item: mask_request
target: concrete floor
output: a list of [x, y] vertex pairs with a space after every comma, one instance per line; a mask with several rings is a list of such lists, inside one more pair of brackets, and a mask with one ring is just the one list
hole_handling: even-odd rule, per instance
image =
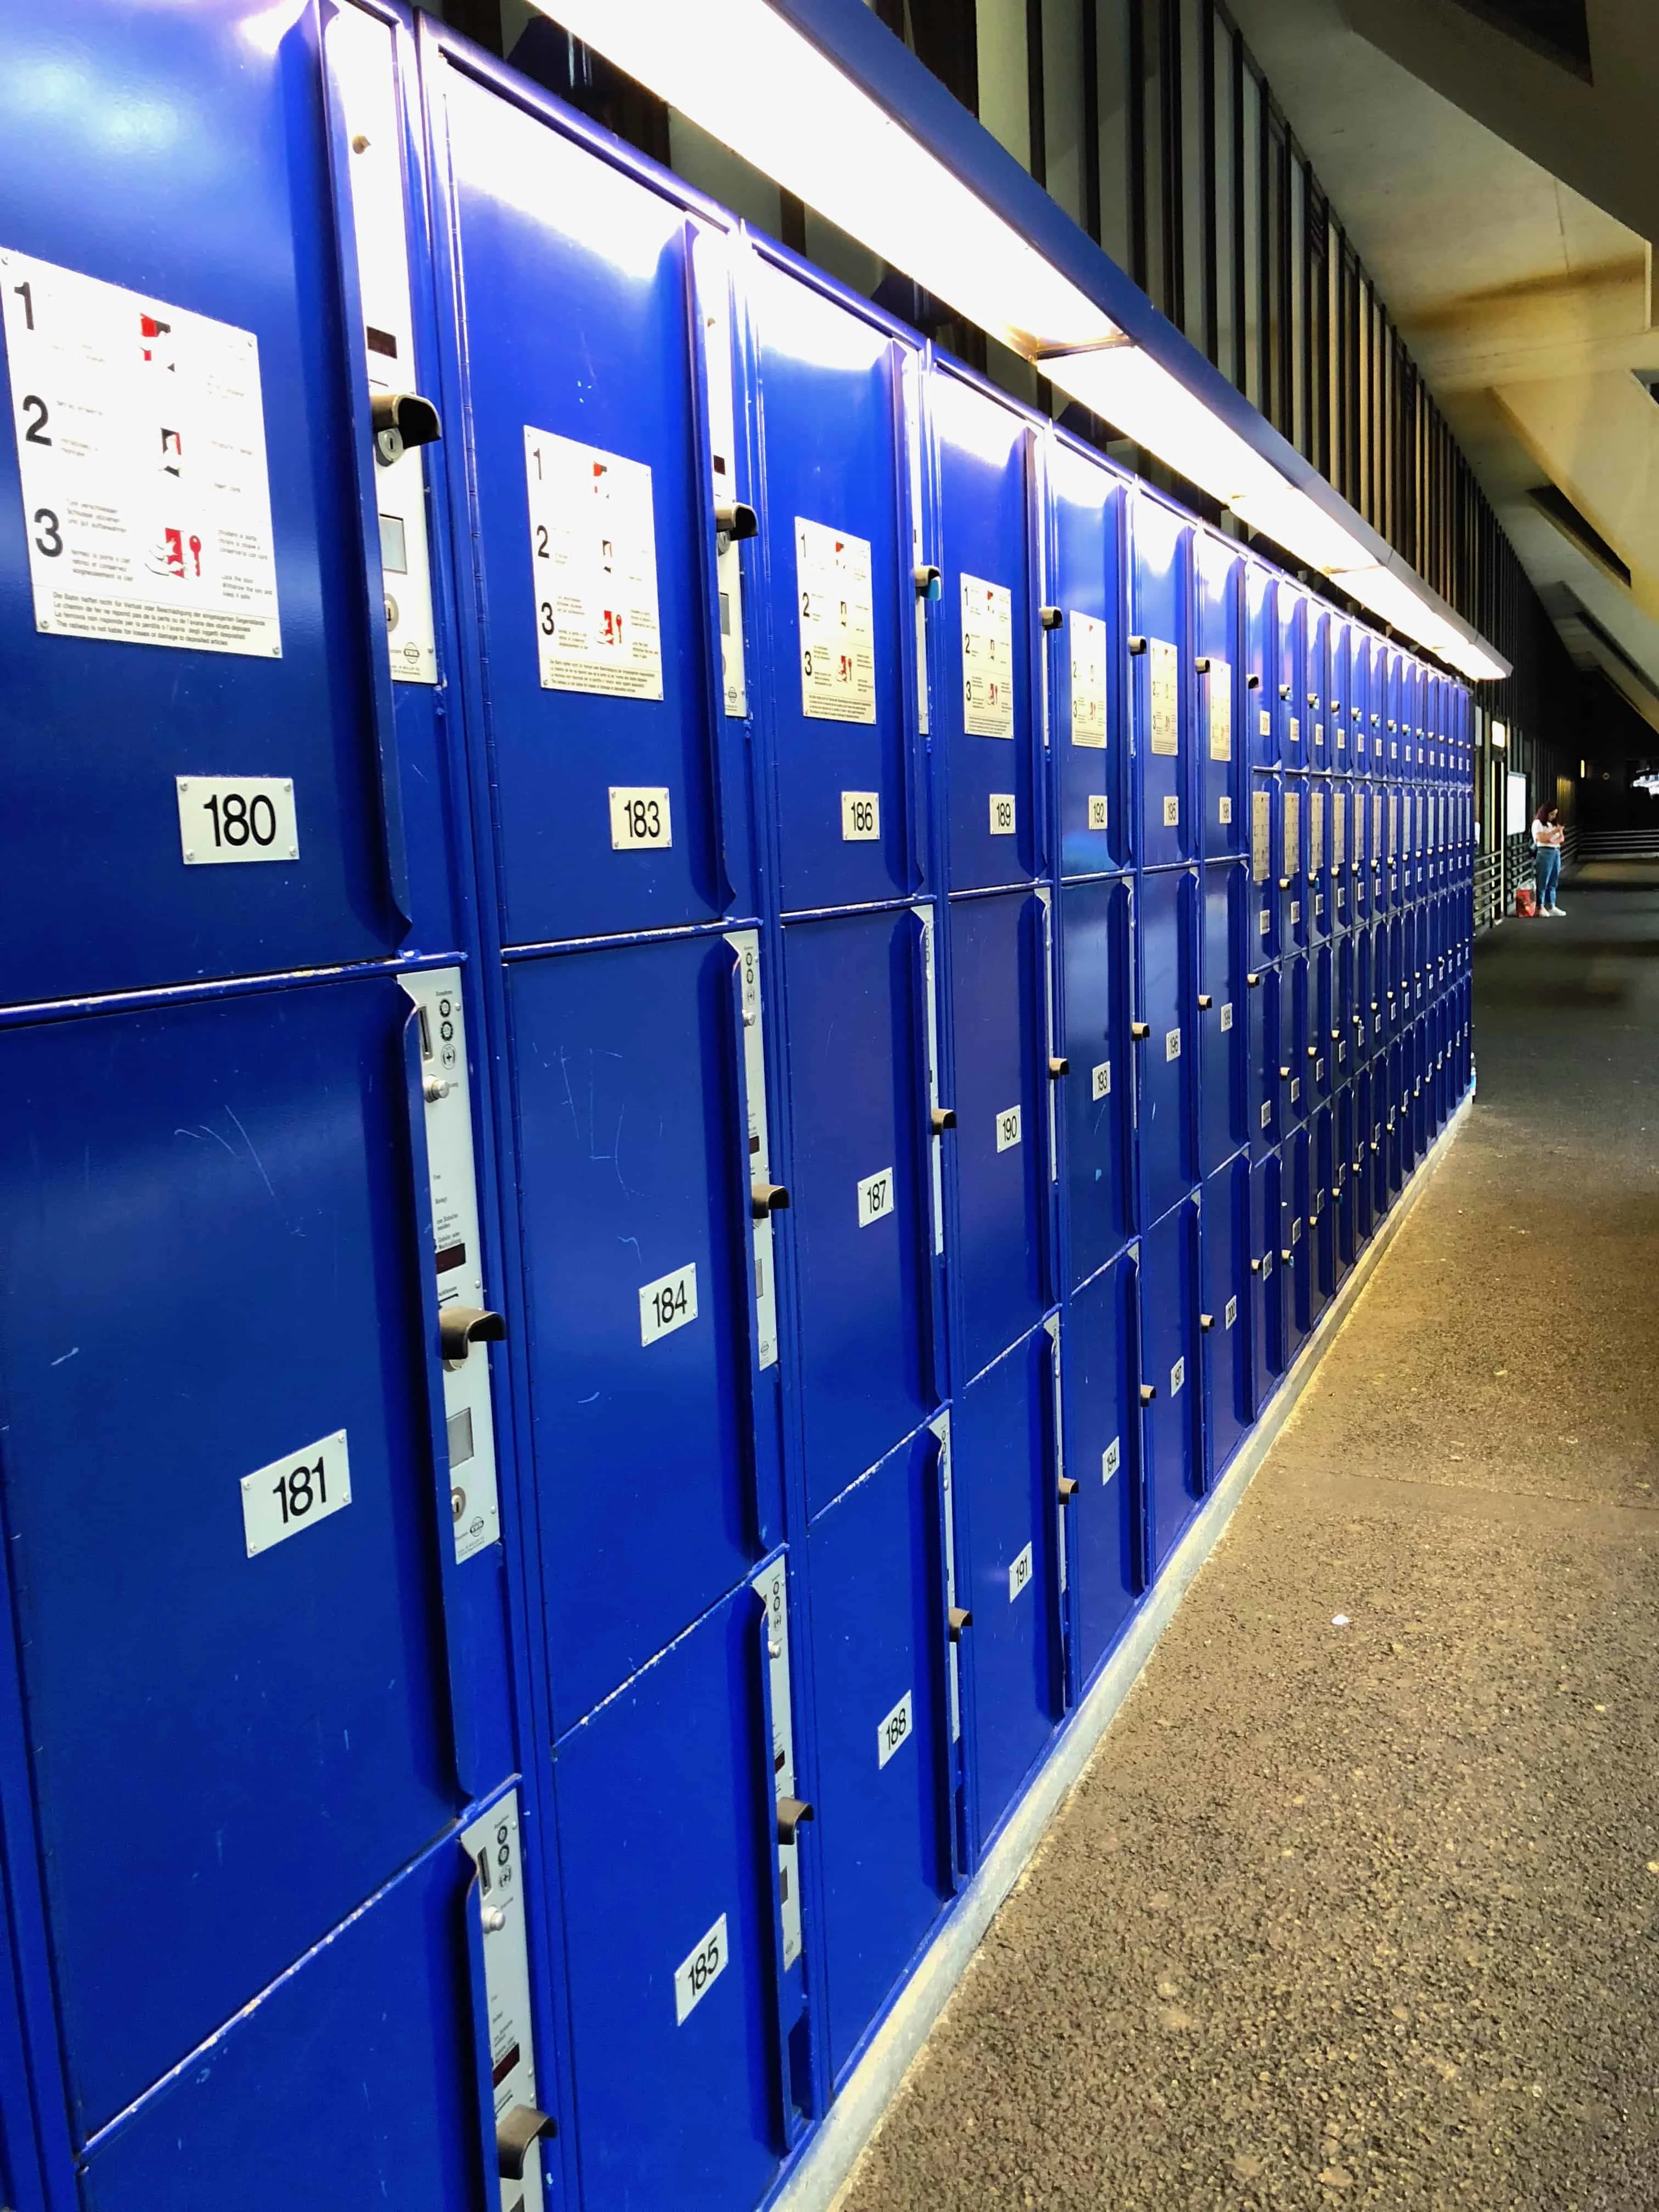
[[1659, 2205], [1659, 869], [1601, 866], [1564, 887], [1565, 921], [1502, 925], [1476, 951], [1478, 1103], [1019, 1887], [1006, 1904], [848, 2188], [846, 2212], [1377, 2205], [1395, 2212], [1645, 2212]]

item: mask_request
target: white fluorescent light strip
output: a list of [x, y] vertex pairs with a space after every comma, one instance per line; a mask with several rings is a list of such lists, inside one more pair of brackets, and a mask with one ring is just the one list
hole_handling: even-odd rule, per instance
[[1427, 605], [1398, 571], [1384, 568], [1317, 501], [1287, 478], [1148, 353], [1122, 337], [1111, 319], [765, 0], [544, 0], [559, 23], [761, 171], [957, 311], [1033, 362], [1043, 374], [1292, 554], [1330, 577], [1382, 619], [1478, 679], [1502, 676], [1502, 667]]

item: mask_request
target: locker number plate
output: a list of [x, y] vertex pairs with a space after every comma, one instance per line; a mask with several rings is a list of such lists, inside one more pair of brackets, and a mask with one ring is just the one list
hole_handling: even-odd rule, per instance
[[1237, 1312], [1237, 1296], [1229, 1297], [1225, 1305], [1224, 1316], [1224, 1328], [1230, 1330], [1235, 1326]]
[[1091, 830], [1105, 831], [1109, 825], [1108, 799], [1104, 794], [1091, 794], [1088, 802], [1088, 828]]
[[1109, 1060], [1092, 1067], [1091, 1078], [1091, 1095], [1093, 1101], [1102, 1101], [1109, 1095], [1111, 1085], [1111, 1067]]
[[1010, 1565], [1008, 1571], [1009, 1599], [1012, 1603], [1030, 1583], [1033, 1568], [1033, 1545], [1030, 1541]]
[[1220, 1009], [1220, 1028], [1223, 1032], [1231, 1031], [1234, 1025], [1234, 1008], [1231, 1002], [1225, 1002]]
[[996, 1151], [1001, 1152], [1018, 1146], [1021, 1140], [1021, 1108], [1017, 1105], [999, 1114], [996, 1118]]
[[647, 1346], [697, 1318], [697, 1290], [695, 1262], [642, 1286], [639, 1292], [641, 1345]]
[[729, 1954], [726, 1919], [723, 1913], [701, 1942], [677, 1969], [675, 1975], [676, 2025], [682, 2025], [726, 1969]]
[[1170, 1371], [1170, 1390], [1171, 1397], [1177, 1396], [1184, 1385], [1185, 1376], [1184, 1356], [1175, 1362]]
[[860, 1181], [857, 1186], [858, 1223], [860, 1227], [868, 1225], [894, 1212], [893, 1171], [890, 1168]]
[[1218, 822], [1223, 825], [1230, 825], [1233, 820], [1231, 798], [1223, 795], [1218, 800]]
[[671, 848], [672, 841], [669, 790], [665, 787], [611, 787], [609, 792], [611, 846], [615, 850], [657, 849]]
[[183, 861], [189, 866], [295, 860], [299, 856], [293, 781], [272, 777], [253, 778], [180, 776], [175, 779]]
[[841, 795], [842, 836], [843, 842], [878, 842], [880, 836], [879, 793], [873, 792], [843, 791]]
[[1165, 1053], [1166, 1061], [1174, 1061], [1181, 1057], [1182, 1042], [1182, 1030], [1177, 1027], [1165, 1033]]
[[1119, 1468], [1121, 1462], [1121, 1439], [1114, 1438], [1102, 1454], [1102, 1479], [1103, 1484], [1109, 1482]]
[[1163, 826], [1173, 828], [1179, 825], [1179, 801], [1177, 797], [1171, 795], [1164, 798], [1162, 804], [1162, 817]]
[[991, 836], [1012, 836], [1016, 829], [1016, 805], [1014, 795], [993, 793], [989, 799], [989, 828]]
[[913, 1696], [908, 1689], [902, 1699], [879, 1723], [878, 1732], [878, 1770], [884, 1768], [897, 1750], [909, 1739], [914, 1729]]
[[346, 1431], [342, 1430], [242, 1479], [240, 1491], [247, 1558], [252, 1559], [345, 1508], [352, 1502]]

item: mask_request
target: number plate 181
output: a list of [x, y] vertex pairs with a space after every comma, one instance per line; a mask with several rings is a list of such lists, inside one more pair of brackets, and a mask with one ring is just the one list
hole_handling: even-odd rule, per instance
[[346, 1431], [342, 1430], [242, 1479], [240, 1489], [247, 1557], [251, 1559], [349, 1505], [351, 1498]]
[[175, 780], [183, 861], [188, 866], [296, 860], [299, 854], [293, 781], [280, 778], [179, 776]]

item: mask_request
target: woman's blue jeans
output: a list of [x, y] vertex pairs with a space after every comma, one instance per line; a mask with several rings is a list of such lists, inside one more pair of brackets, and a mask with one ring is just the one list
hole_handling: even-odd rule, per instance
[[1547, 910], [1554, 907], [1561, 866], [1561, 852], [1557, 848], [1539, 848], [1535, 858], [1535, 881], [1539, 907]]

